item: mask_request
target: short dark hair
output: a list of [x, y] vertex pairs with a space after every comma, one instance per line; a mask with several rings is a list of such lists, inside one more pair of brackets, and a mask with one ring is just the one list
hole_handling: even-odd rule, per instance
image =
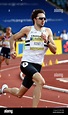
[[41, 9], [37, 9], [33, 10], [31, 17], [31, 18], [34, 24], [34, 18], [36, 18], [39, 13], [41, 13], [45, 14], [45, 11]]

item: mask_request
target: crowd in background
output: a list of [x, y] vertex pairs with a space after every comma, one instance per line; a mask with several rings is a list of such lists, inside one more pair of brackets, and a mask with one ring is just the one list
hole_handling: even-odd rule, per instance
[[58, 7], [62, 9], [67, 12], [68, 12], [68, 0], [47, 0], [52, 3]]
[[67, 33], [66, 29], [63, 29], [59, 36], [56, 35], [56, 32], [53, 33], [53, 38], [54, 40], [59, 39], [64, 40], [68, 40], [68, 31]]
[[[64, 30], [63, 28], [62, 33], [61, 31], [58, 37], [55, 31], [53, 34], [53, 39], [56, 40], [60, 39], [63, 40], [68, 40], [68, 33], [65, 28]], [[0, 30], [0, 36], [4, 33], [6, 33], [2, 30]], [[22, 38], [20, 38], [19, 41], [22, 41]], [[1, 45], [1, 40], [0, 43]]]

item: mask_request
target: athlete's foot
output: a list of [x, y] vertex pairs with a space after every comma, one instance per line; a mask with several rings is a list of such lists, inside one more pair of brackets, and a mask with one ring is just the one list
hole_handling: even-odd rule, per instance
[[9, 85], [5, 84], [1, 86], [3, 87], [0, 89], [0, 94], [3, 94], [4, 93], [4, 89], [8, 88], [8, 86]]

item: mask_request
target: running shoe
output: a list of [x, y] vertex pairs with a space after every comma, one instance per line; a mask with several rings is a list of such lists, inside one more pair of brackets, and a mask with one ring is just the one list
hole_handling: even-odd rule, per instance
[[0, 94], [1, 94], [5, 93], [2, 91], [6, 88], [8, 88], [8, 85], [7, 84], [3, 84], [1, 89], [0, 90]]

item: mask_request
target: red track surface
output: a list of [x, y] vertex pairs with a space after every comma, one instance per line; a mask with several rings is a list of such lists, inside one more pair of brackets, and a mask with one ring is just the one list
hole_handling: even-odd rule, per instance
[[[59, 64], [55, 64], [53, 63], [53, 65], [50, 65], [43, 67], [41, 73], [45, 79], [46, 83], [46, 85], [48, 85], [56, 87], [68, 89], [68, 83], [61, 82], [55, 79], [58, 77], [58, 78], [62, 77], [61, 74], [62, 76], [63, 74], [63, 78], [67, 78], [68, 77], [67, 72], [68, 74], [68, 65], [67, 63]], [[8, 67], [5, 63], [6, 62], [3, 62], [2, 67], [1, 75], [2, 75], [0, 78], [0, 88], [4, 83], [8, 84], [9, 87], [20, 87], [22, 81], [19, 75], [20, 74], [20, 70], [19, 66], [20, 62], [20, 58], [15, 58], [17, 59], [10, 59], [10, 63]], [[47, 89], [45, 88], [43, 88], [42, 93], [42, 98], [41, 96], [40, 102], [38, 106], [39, 109], [39, 107], [44, 108], [58, 108], [56, 107], [61, 108], [59, 107], [64, 108], [68, 108], [68, 93], [61, 92]], [[32, 98], [33, 90], [35, 86], [33, 85], [28, 91], [22, 98], [18, 98], [14, 96], [13, 96], [10, 94], [4, 94], [0, 95], [0, 105], [1, 107], [14, 108], [30, 108], [32, 105]], [[57, 55], [53, 56], [46, 56], [44, 62], [45, 63], [49, 61], [50, 59], [54, 61], [51, 62], [53, 62], [57, 59], [60, 60], [67, 59], [68, 57], [67, 55]], [[59, 73], [57, 75], [59, 76], [54, 76], [57, 74], [55, 73]]]

